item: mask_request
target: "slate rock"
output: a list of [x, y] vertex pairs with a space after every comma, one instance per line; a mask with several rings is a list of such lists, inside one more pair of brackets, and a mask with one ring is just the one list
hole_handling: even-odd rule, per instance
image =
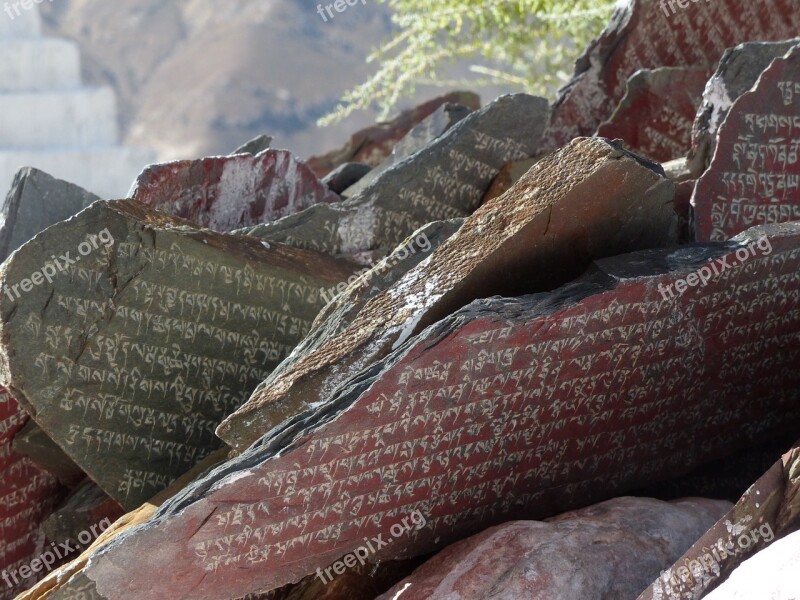
[[189, 223], [152, 210], [135, 201], [97, 202], [70, 221], [62, 222], [16, 252], [0, 272], [3, 294], [0, 298], [0, 348], [5, 384], [54, 441], [113, 498], [130, 510], [159, 491], [220, 445], [212, 432], [222, 418], [236, 408], [304, 336], [324, 303], [319, 292], [339, 283], [353, 272], [353, 265], [320, 254], [190, 227]]
[[706, 596], [706, 600], [797, 600], [800, 596], [800, 536], [800, 532], [796, 532], [765, 549], [739, 566], [721, 586]]
[[250, 140], [232, 152], [231, 155], [246, 154], [256, 155], [270, 148], [270, 147], [274, 137], [264, 134], [262, 134]]
[[52, 474], [64, 485], [71, 488], [75, 486], [85, 479], [86, 475], [69, 457], [33, 420], [29, 420], [14, 436], [12, 447], [14, 451], [29, 458], [40, 468]]
[[360, 163], [344, 163], [323, 178], [322, 183], [326, 185], [330, 191], [340, 195], [347, 189], [354, 185], [371, 171], [373, 167]]
[[322, 178], [342, 164], [348, 162], [362, 163], [375, 167], [390, 155], [395, 144], [399, 141], [412, 129], [441, 106], [448, 103], [460, 104], [474, 110], [480, 109], [480, 97], [472, 92], [457, 91], [433, 99], [414, 108], [403, 112], [390, 121], [377, 124], [356, 132], [342, 148], [330, 152], [324, 155], [309, 158], [307, 162], [318, 177]]
[[5, 388], [0, 387], [0, 485], [0, 565], [0, 599], [9, 600], [34, 583], [42, 576], [41, 572], [19, 572], [23, 567], [27, 568], [32, 560], [40, 554], [45, 542], [38, 528], [66, 492], [54, 476], [39, 468], [29, 459], [12, 450], [12, 439], [30, 418]]
[[4, 203], [0, 217], [0, 262], [4, 261], [17, 248], [51, 225], [70, 218], [100, 198], [78, 186], [52, 177], [46, 173], [30, 167], [26, 167], [17, 172]]
[[508, 162], [494, 179], [490, 187], [482, 200], [481, 205], [493, 199], [502, 195], [514, 186], [530, 169], [539, 160], [532, 158]]
[[328, 253], [334, 256], [350, 256], [366, 265], [385, 256], [418, 228], [432, 221], [465, 217], [477, 208], [492, 179], [508, 161], [529, 156], [536, 148], [548, 114], [548, 106], [545, 100], [524, 94], [501, 96], [482, 109], [471, 114], [416, 154], [384, 172], [358, 195], [336, 204], [320, 205], [270, 224], [259, 226], [243, 232], [269, 240]]
[[442, 105], [413, 129], [395, 145], [390, 155], [363, 178], [343, 192], [343, 197], [351, 197], [359, 194], [383, 172], [414, 154], [442, 135], [454, 125], [472, 112], [469, 108], [458, 104], [447, 103]]
[[179, 161], [150, 165], [140, 174], [131, 191], [130, 197], [158, 210], [174, 216], [187, 219], [200, 226], [223, 232], [267, 222], [301, 211], [318, 203], [339, 202], [339, 197], [324, 186], [307, 166], [285, 150], [267, 150], [255, 156], [247, 154]]
[[782, 57], [800, 42], [800, 37], [793, 40], [777, 42], [746, 42], [726, 51], [715, 73], [709, 81], [703, 95], [703, 101], [693, 126], [692, 148], [689, 154], [689, 168], [694, 178], [700, 177], [710, 164], [716, 145], [716, 136], [732, 105], [743, 94], [751, 90], [761, 75], [774, 59]]
[[623, 0], [617, 4], [611, 23], [598, 39], [593, 42], [577, 62], [574, 77], [562, 90], [554, 110], [543, 144], [544, 149], [559, 148], [578, 135], [590, 135], [608, 118], [625, 94], [627, 80], [638, 70], [665, 67], [694, 67], [705, 68], [709, 77], [727, 49], [747, 40], [780, 41], [796, 35], [800, 27], [800, 14], [792, 0], [762, 0], [757, 3], [747, 0], [730, 0], [687, 2], [670, 10], [669, 3], [658, 0]]
[[782, 58], [776, 59], [760, 77], [756, 86], [735, 101], [718, 133], [716, 151], [709, 168], [699, 179], [693, 196], [695, 240], [724, 240], [754, 225], [800, 220], [800, 75], [800, 44]]
[[775, 540], [800, 529], [800, 442], [798, 442], [742, 495], [737, 504], [686, 551], [670, 568], [666, 570], [640, 595], [638, 600], [678, 600], [711, 597], [708, 593], [741, 567], [744, 562], [774, 544]]
[[[593, 258], [617, 254], [629, 250], [667, 245], [675, 241], [675, 215], [671, 207], [675, 186], [663, 177], [659, 167], [640, 163], [638, 158], [600, 139], [581, 139], [538, 163], [505, 195], [481, 207], [432, 257], [384, 292], [372, 298], [345, 329], [320, 342], [308, 353], [296, 353], [257, 389], [246, 405], [222, 422], [216, 433], [236, 450], [244, 449], [269, 429], [310, 406], [321, 403], [339, 384], [401, 344], [415, 333], [477, 297], [548, 290], [579, 275]], [[468, 122], [469, 116], [451, 131]]]
[[664, 162], [685, 156], [691, 148], [692, 128], [707, 80], [707, 69], [688, 67], [664, 67], [656, 69], [643, 69], [633, 74], [628, 81], [625, 95], [610, 118], [598, 128], [597, 135], [611, 139], [622, 138], [629, 147], [658, 162]]
[[701, 499], [685, 499], [670, 503], [647, 498], [624, 497], [562, 515], [548, 522], [517, 521], [500, 525], [448, 547], [376, 600], [452, 600], [482, 600], [486, 598], [525, 598], [603, 600], [610, 598], [633, 598], [662, 570], [669, 565], [731, 507], [729, 502]]
[[[546, 518], [673, 477], [745, 447], [796, 430], [800, 424], [800, 373], [793, 367], [800, 356], [796, 314], [800, 313], [800, 223], [757, 228], [729, 242], [641, 252], [597, 261], [587, 276], [554, 292], [477, 301], [432, 326], [382, 360], [338, 387], [331, 401], [288, 420], [243, 453], [193, 483], [164, 505], [149, 523], [120, 537], [93, 558], [86, 572], [108, 600], [164, 598], [210, 600], [271, 590], [324, 568], [381, 534], [386, 542], [370, 554], [371, 560], [393, 560], [423, 555], [507, 520]], [[695, 285], [676, 298], [660, 293], [720, 262], [730, 266], [702, 287]]]

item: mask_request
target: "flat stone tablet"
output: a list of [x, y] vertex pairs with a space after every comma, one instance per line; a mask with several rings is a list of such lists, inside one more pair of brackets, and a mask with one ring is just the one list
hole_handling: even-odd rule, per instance
[[628, 78], [640, 69], [655, 69], [661, 67], [703, 67], [710, 77], [726, 49], [748, 40], [779, 41], [795, 36], [800, 28], [800, 14], [794, 0], [721, 0], [690, 2], [663, 0], [622, 0], [617, 6], [611, 24], [577, 62], [574, 78], [563, 90], [554, 110], [543, 144], [545, 149], [559, 148], [578, 135], [590, 135], [609, 117], [624, 95]]
[[331, 203], [340, 201], [339, 196], [331, 192], [315, 175], [308, 166], [294, 157], [290, 151], [268, 149], [255, 156], [245, 154], [180, 161], [150, 165], [139, 175], [130, 194], [133, 199], [174, 216], [187, 219], [200, 226], [223, 232], [268, 222], [303, 210], [318, 203]]
[[[442, 318], [477, 297], [505, 294], [511, 295], [551, 289], [579, 275], [593, 259], [635, 249], [670, 245], [677, 234], [676, 216], [672, 208], [675, 186], [663, 176], [663, 170], [600, 139], [580, 139], [534, 166], [508, 193], [487, 203], [466, 220], [463, 226], [430, 257], [384, 292], [373, 297], [343, 330], [319, 342], [308, 353], [297, 352], [258, 388], [246, 405], [225, 420], [216, 432], [232, 447], [242, 451], [266, 431], [310, 406], [325, 402], [332, 391], [342, 382], [385, 355], [427, 325]], [[452, 130], [469, 121], [470, 116]]]
[[335, 204], [321, 204], [275, 222], [243, 231], [249, 234], [293, 246], [315, 250], [335, 256], [352, 256], [364, 264], [372, 264], [385, 256], [416, 230], [429, 222], [466, 217], [476, 209], [494, 177], [508, 161], [528, 157], [536, 150], [549, 113], [548, 101], [525, 94], [514, 94], [500, 97], [482, 109], [470, 114], [421, 150], [381, 174], [358, 195]]
[[718, 133], [715, 153], [709, 168], [698, 181], [691, 201], [694, 207], [695, 239], [722, 241], [754, 225], [800, 220], [800, 46], [796, 46], [786, 57], [777, 59], [764, 71], [755, 87], [735, 101]]
[[108, 600], [164, 598], [211, 600], [270, 590], [313, 573], [375, 541], [366, 553], [376, 561], [424, 555], [495, 524], [519, 518], [541, 519], [677, 476], [750, 445], [798, 430], [800, 413], [800, 223], [753, 229], [730, 242], [645, 251], [598, 261], [585, 277], [551, 292], [513, 298], [494, 297], [472, 303], [424, 331], [336, 389], [332, 401], [304, 413], [272, 431], [251, 448], [194, 483], [162, 507], [152, 521], [122, 536], [93, 558], [86, 573]]
[[315, 317], [325, 303], [321, 295], [351, 275], [355, 266], [323, 255], [248, 238], [193, 229], [188, 222], [169, 217], [133, 201], [97, 202], [74, 218], [54, 226], [15, 253], [0, 270], [1, 356], [6, 385], [54, 441], [113, 498], [129, 510], [140, 505], [221, 445], [213, 431], [222, 418], [238, 407], [308, 332]]
[[4, 387], [0, 388], [0, 599], [9, 600], [35, 583], [42, 575], [41, 570], [35, 574], [30, 570], [21, 573], [20, 569], [29, 567], [31, 561], [38, 556], [45, 539], [38, 529], [43, 521], [48, 517], [59, 500], [65, 494], [65, 490], [54, 476], [39, 468], [28, 458], [13, 451], [12, 444], [14, 436], [30, 418]]
[[622, 138], [631, 149], [659, 162], [665, 162], [686, 156], [691, 147], [692, 127], [701, 101], [707, 78], [707, 70], [703, 68], [679, 67], [664, 67], [657, 69], [645, 69], [638, 71], [628, 80], [626, 93], [612, 116], [598, 128], [597, 135], [611, 139]]
[[0, 213], [0, 262], [4, 261], [13, 251], [48, 227], [73, 216], [99, 199], [99, 197], [73, 184], [55, 178], [37, 169], [26, 167], [17, 172]]

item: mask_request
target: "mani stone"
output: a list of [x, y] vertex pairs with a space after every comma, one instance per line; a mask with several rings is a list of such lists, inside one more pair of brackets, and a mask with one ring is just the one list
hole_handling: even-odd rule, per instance
[[729, 502], [700, 499], [685, 499], [669, 502], [646, 498], [623, 497], [562, 515], [547, 522], [517, 521], [495, 527], [448, 547], [376, 600], [451, 600], [455, 598], [558, 599], [603, 600], [611, 598], [632, 599], [714, 523], [730, 506]]
[[256, 155], [270, 148], [273, 138], [274, 137], [264, 134], [262, 134], [252, 139], [232, 152], [231, 155], [242, 154], [247, 154]]
[[63, 489], [54, 476], [36, 466], [30, 459], [15, 452], [12, 448], [12, 442], [15, 435], [25, 424], [29, 418], [5, 388], [0, 387], [0, 576], [8, 574], [8, 580], [0, 578], [0, 599], [9, 600], [34, 583], [41, 573], [29, 573], [27, 578], [19, 575], [19, 569], [29, 564], [39, 553], [45, 541], [39, 531], [39, 526], [50, 513], [63, 493]]
[[418, 228], [432, 221], [466, 217], [476, 209], [493, 178], [508, 161], [529, 156], [537, 148], [549, 112], [546, 100], [525, 94], [515, 94], [500, 97], [482, 109], [469, 115], [419, 152], [384, 172], [358, 195], [335, 204], [319, 205], [272, 223], [242, 231], [268, 240], [319, 251], [335, 256], [345, 255], [368, 265], [385, 256]]
[[695, 223], [695, 240], [723, 241], [754, 225], [800, 220], [800, 45], [783, 57], [774, 61], [760, 77], [756, 86], [735, 101], [718, 133], [716, 150], [709, 168], [698, 181], [692, 199]]
[[410, 131], [406, 136], [395, 145], [389, 157], [349, 188], [342, 193], [343, 197], [351, 197], [357, 195], [377, 178], [380, 174], [423, 148], [436, 139], [472, 112], [469, 108], [456, 104], [449, 103], [441, 105], [438, 109]]
[[[430, 327], [336, 389], [331, 400], [280, 425], [239, 456], [194, 482], [161, 508], [151, 522], [122, 536], [93, 558], [86, 573], [107, 600], [177, 598], [212, 600], [274, 589], [326, 567], [378, 536], [389, 542], [376, 548], [370, 560], [385, 561], [425, 555], [491, 526], [511, 520], [547, 518], [677, 476], [743, 448], [800, 427], [800, 334], [800, 224], [781, 224], [750, 231], [730, 242], [645, 251], [598, 261], [585, 277], [555, 291], [513, 298], [494, 297], [472, 303]], [[719, 264], [729, 265], [703, 287], [677, 285]], [[684, 294], [669, 296], [668, 291], [677, 286]]]
[[339, 196], [329, 191], [307, 166], [292, 155], [289, 151], [268, 149], [255, 156], [248, 154], [170, 162], [148, 166], [139, 176], [130, 194], [131, 198], [168, 214], [189, 220], [200, 226], [223, 232], [268, 222], [303, 210], [318, 203], [339, 202]]
[[597, 135], [611, 139], [622, 138], [630, 148], [659, 162], [666, 162], [686, 155], [691, 146], [693, 124], [707, 79], [707, 70], [703, 68], [665, 67], [651, 70], [645, 69], [638, 71], [628, 80], [626, 94], [612, 116], [598, 128]]
[[100, 198], [75, 185], [52, 177], [46, 173], [33, 168], [27, 167], [17, 172], [0, 214], [0, 262], [4, 261], [12, 252], [49, 226], [72, 217]]
[[340, 194], [363, 178], [368, 173], [372, 170], [371, 166], [360, 163], [344, 163], [323, 178], [322, 183], [326, 185], [328, 189], [337, 194]]
[[611, 24], [577, 61], [574, 79], [563, 89], [556, 104], [544, 143], [544, 149], [558, 148], [577, 136], [592, 135], [624, 97], [627, 79], [640, 69], [656, 69], [660, 67], [697, 67], [706, 69], [706, 76], [711, 75], [726, 49], [747, 40], [778, 41], [795, 36], [800, 28], [800, 14], [794, 0], [722, 0], [673, 3], [674, 9], [670, 9], [669, 3], [661, 0], [621, 0], [617, 4]]
[[425, 327], [475, 299], [500, 293], [510, 295], [551, 289], [581, 274], [592, 259], [637, 249], [665, 246], [674, 243], [677, 230], [672, 204], [675, 186], [663, 176], [663, 170], [598, 138], [583, 138], [537, 163], [510, 191], [480, 208], [429, 258], [382, 293], [370, 299], [343, 331], [336, 330], [336, 335], [320, 338], [308, 352], [295, 354], [258, 387], [246, 405], [222, 422], [216, 433], [230, 445], [241, 451], [281, 421], [327, 400], [329, 394], [346, 379], [380, 359]]
[[438, 97], [409, 110], [404, 111], [391, 121], [379, 123], [355, 133], [343, 147], [321, 156], [312, 157], [307, 161], [309, 166], [320, 178], [324, 177], [343, 163], [352, 162], [364, 163], [372, 167], [378, 166], [384, 159], [390, 155], [395, 144], [399, 141], [412, 129], [441, 106], [448, 103], [460, 104], [474, 110], [480, 109], [480, 98], [475, 93], [460, 91]]
[[304, 336], [324, 303], [320, 293], [350, 276], [354, 266], [326, 256], [253, 239], [195, 229], [187, 222], [167, 216], [134, 201], [97, 202], [74, 218], [54, 226], [15, 253], [0, 269], [0, 298], [0, 358], [7, 387], [47, 433], [107, 493], [127, 509], [140, 505], [220, 445], [213, 431], [221, 419], [235, 409]]
[[716, 72], [709, 81], [705, 90], [702, 104], [696, 118], [693, 128], [692, 148], [689, 154], [688, 166], [694, 178], [699, 178], [708, 167], [714, 154], [716, 136], [732, 105], [740, 96], [749, 91], [774, 59], [782, 57], [800, 43], [800, 37], [792, 40], [780, 42], [748, 42], [727, 50], [720, 62]]
[[689, 548], [670, 568], [666, 570], [639, 596], [638, 600], [676, 600], [704, 598], [708, 592], [722, 582], [744, 562], [779, 538], [800, 528], [800, 442], [798, 442], [743, 494], [735, 506]]

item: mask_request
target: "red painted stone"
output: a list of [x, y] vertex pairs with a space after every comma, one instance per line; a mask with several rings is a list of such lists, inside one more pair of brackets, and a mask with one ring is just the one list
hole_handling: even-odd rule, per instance
[[693, 125], [707, 79], [707, 69], [697, 68], [673, 67], [638, 71], [628, 81], [626, 94], [610, 119], [599, 127], [596, 135], [612, 139], [622, 138], [630, 148], [660, 163], [685, 156], [691, 147]]
[[0, 387], [0, 600], [11, 599], [42, 577], [43, 573], [34, 574], [26, 579], [17, 574], [20, 568], [29, 564], [40, 552], [46, 540], [38, 531], [39, 525], [49, 514], [63, 492], [55, 477], [40, 469], [29, 459], [12, 451], [11, 445], [15, 433], [30, 419], [4, 387]]
[[[107, 600], [161, 600], [218, 600], [275, 588], [324, 568], [380, 535], [384, 543], [368, 556], [383, 560], [426, 554], [501, 521], [547, 517], [690, 471], [694, 467], [800, 426], [800, 251], [800, 224], [787, 224], [750, 232], [731, 243], [637, 253], [597, 262], [591, 275], [552, 293], [477, 301], [431, 327], [337, 389], [328, 404], [278, 428], [252, 448], [189, 487], [149, 523], [117, 541], [91, 561], [87, 573]], [[678, 296], [669, 297], [669, 287], [694, 278], [699, 269], [724, 264], [729, 267]]]
[[298, 212], [318, 203], [332, 203], [340, 200], [339, 196], [331, 192], [317, 178], [308, 166], [294, 157], [289, 151], [269, 149], [255, 156], [244, 154], [164, 163], [148, 166], [139, 176], [130, 195], [133, 199], [174, 216], [184, 218], [204, 227], [223, 232], [268, 222]]
[[395, 144], [405, 137], [410, 131], [444, 104], [449, 103], [460, 104], [476, 111], [480, 108], [480, 99], [476, 94], [469, 92], [452, 92], [424, 103], [412, 109], [404, 111], [389, 122], [381, 122], [356, 132], [343, 147], [323, 155], [309, 158], [307, 164], [318, 177], [322, 178], [341, 165], [348, 162], [363, 163], [375, 167], [390, 155]]
[[706, 69], [706, 76], [710, 76], [726, 49], [747, 40], [784, 40], [796, 35], [800, 27], [800, 14], [794, 0], [723, 0], [687, 2], [685, 7], [659, 0], [629, 0], [619, 3], [613, 21], [602, 35], [577, 62], [575, 77], [564, 90], [556, 106], [546, 135], [544, 148], [558, 148], [578, 136], [592, 134], [624, 97], [627, 79], [640, 69], [652, 69], [664, 66], [672, 67], [691, 66]]
[[776, 59], [762, 75], [754, 89], [744, 94], [733, 104], [717, 138], [717, 147], [709, 168], [698, 181], [692, 201], [695, 208], [695, 238], [701, 241], [726, 239], [754, 225], [800, 220], [800, 46], [796, 48], [785, 57]]

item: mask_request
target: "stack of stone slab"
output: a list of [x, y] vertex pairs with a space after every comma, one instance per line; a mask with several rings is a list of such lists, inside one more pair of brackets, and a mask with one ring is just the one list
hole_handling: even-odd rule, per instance
[[149, 150], [120, 147], [115, 94], [111, 88], [85, 88], [81, 83], [79, 51], [75, 42], [42, 37], [38, 8], [33, 4], [12, 19], [3, 13], [0, 26], [0, 106], [0, 194], [8, 190], [15, 172], [22, 167], [36, 167], [58, 177], [71, 181], [107, 198], [123, 198], [136, 174], [155, 157]]
[[[501, 586], [520, 597], [539, 594], [600, 598], [611, 589], [628, 598], [652, 583], [641, 599], [703, 598], [762, 543], [726, 562], [709, 577], [666, 571], [677, 557], [701, 564], [712, 534], [729, 542], [752, 522], [788, 537], [800, 527], [796, 448], [694, 546], [689, 547], [730, 505], [695, 500], [683, 506], [625, 499], [584, 509], [607, 499], [682, 479], [692, 471], [800, 430], [800, 232], [796, 127], [800, 119], [800, 48], [794, 38], [798, 16], [784, 0], [764, 0], [774, 15], [760, 20], [739, 0], [692, 4], [654, 30], [655, 1], [621, 2], [611, 27], [588, 51], [556, 106], [524, 94], [506, 96], [452, 120], [440, 109], [415, 132], [382, 138], [369, 162], [376, 166], [346, 199], [339, 199], [304, 165], [275, 150], [152, 167], [139, 178], [132, 200], [95, 203], [70, 220], [55, 224], [13, 253], [1, 268], [0, 380], [50, 437], [108, 496], [133, 511], [81, 558], [24, 595], [24, 600], [163, 600], [315, 599], [437, 597]], [[41, 527], [38, 513], [25, 534], [67, 535], [54, 522], [82, 523], [107, 505], [107, 498], [88, 482]], [[547, 588], [523, 574], [568, 560], [572, 566]], [[607, 559], [575, 561], [576, 548], [607, 543]], [[526, 531], [545, 532], [545, 518], [562, 545], [529, 541]], [[622, 533], [618, 524], [644, 514], [645, 531]], [[686, 47], [704, 26], [709, 42], [696, 49]], [[501, 547], [512, 555], [471, 568]], [[445, 552], [402, 582], [425, 556]], [[316, 165], [327, 172], [337, 166], [330, 156]], [[580, 136], [599, 130], [622, 140]], [[724, 48], [753, 39], [778, 41]]]

